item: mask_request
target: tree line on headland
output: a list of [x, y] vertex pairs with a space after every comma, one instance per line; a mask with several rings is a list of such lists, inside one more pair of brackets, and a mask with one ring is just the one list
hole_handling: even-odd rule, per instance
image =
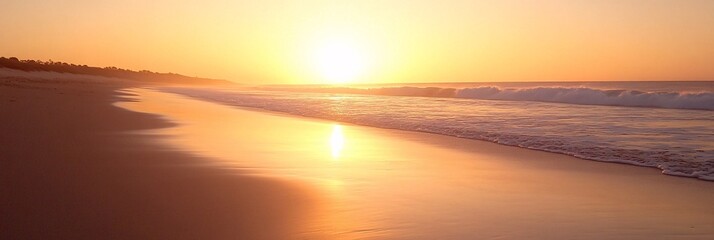
[[182, 75], [174, 73], [163, 73], [153, 72], [146, 70], [136, 71], [114, 67], [96, 67], [84, 65], [80, 65], [61, 62], [34, 60], [21, 60], [15, 57], [0, 57], [0, 68], [5, 68], [30, 72], [33, 71], [40, 71], [79, 74], [99, 76], [151, 82], [178, 83], [203, 84], [212, 84], [229, 83], [228, 81], [215, 79], [192, 77]]

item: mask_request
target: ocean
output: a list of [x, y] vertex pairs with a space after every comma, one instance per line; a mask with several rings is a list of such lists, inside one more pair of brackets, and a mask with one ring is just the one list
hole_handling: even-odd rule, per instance
[[714, 82], [567, 82], [515, 83], [448, 83], [330, 86], [308, 85], [283, 85], [223, 88], [161, 87], [160, 90], [227, 105], [254, 108], [375, 127], [414, 131], [453, 136], [569, 155], [583, 159], [660, 168], [664, 174], [714, 181]]

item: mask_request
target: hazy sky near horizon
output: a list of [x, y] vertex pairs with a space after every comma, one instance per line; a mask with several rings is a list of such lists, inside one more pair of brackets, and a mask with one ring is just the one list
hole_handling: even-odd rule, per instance
[[[358, 64], [359, 68], [349, 68], [356, 82], [552, 81], [569, 80], [713, 80], [714, 74], [714, 0], [529, 0], [477, 1], [230, 1], [190, 0], [186, 1], [22, 0], [5, 0], [0, 6], [0, 55], [29, 59], [53, 60], [82, 64], [181, 73], [185, 75], [218, 78], [247, 83], [324, 83], [333, 59], [345, 60], [338, 64]], [[338, 52], [337, 56], [321, 57], [326, 51]]]

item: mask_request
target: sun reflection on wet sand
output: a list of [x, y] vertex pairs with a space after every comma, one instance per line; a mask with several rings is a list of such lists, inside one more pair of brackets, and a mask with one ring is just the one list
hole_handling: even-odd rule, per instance
[[338, 124], [334, 124], [332, 128], [332, 133], [329, 140], [331, 150], [332, 158], [334, 159], [338, 159], [344, 147], [345, 143], [345, 139], [342, 130], [342, 126]]

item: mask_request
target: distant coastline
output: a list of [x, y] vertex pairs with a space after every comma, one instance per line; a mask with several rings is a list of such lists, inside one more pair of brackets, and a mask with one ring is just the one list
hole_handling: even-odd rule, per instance
[[0, 68], [4, 68], [29, 72], [35, 72], [39, 71], [50, 72], [78, 74], [107, 77], [125, 79], [145, 82], [164, 83], [195, 84], [230, 84], [231, 82], [226, 80], [205, 78], [195, 77], [191, 77], [174, 73], [162, 73], [145, 70], [137, 71], [110, 66], [111, 67], [98, 67], [61, 62], [34, 60], [24, 60], [13, 57], [0, 57]]

